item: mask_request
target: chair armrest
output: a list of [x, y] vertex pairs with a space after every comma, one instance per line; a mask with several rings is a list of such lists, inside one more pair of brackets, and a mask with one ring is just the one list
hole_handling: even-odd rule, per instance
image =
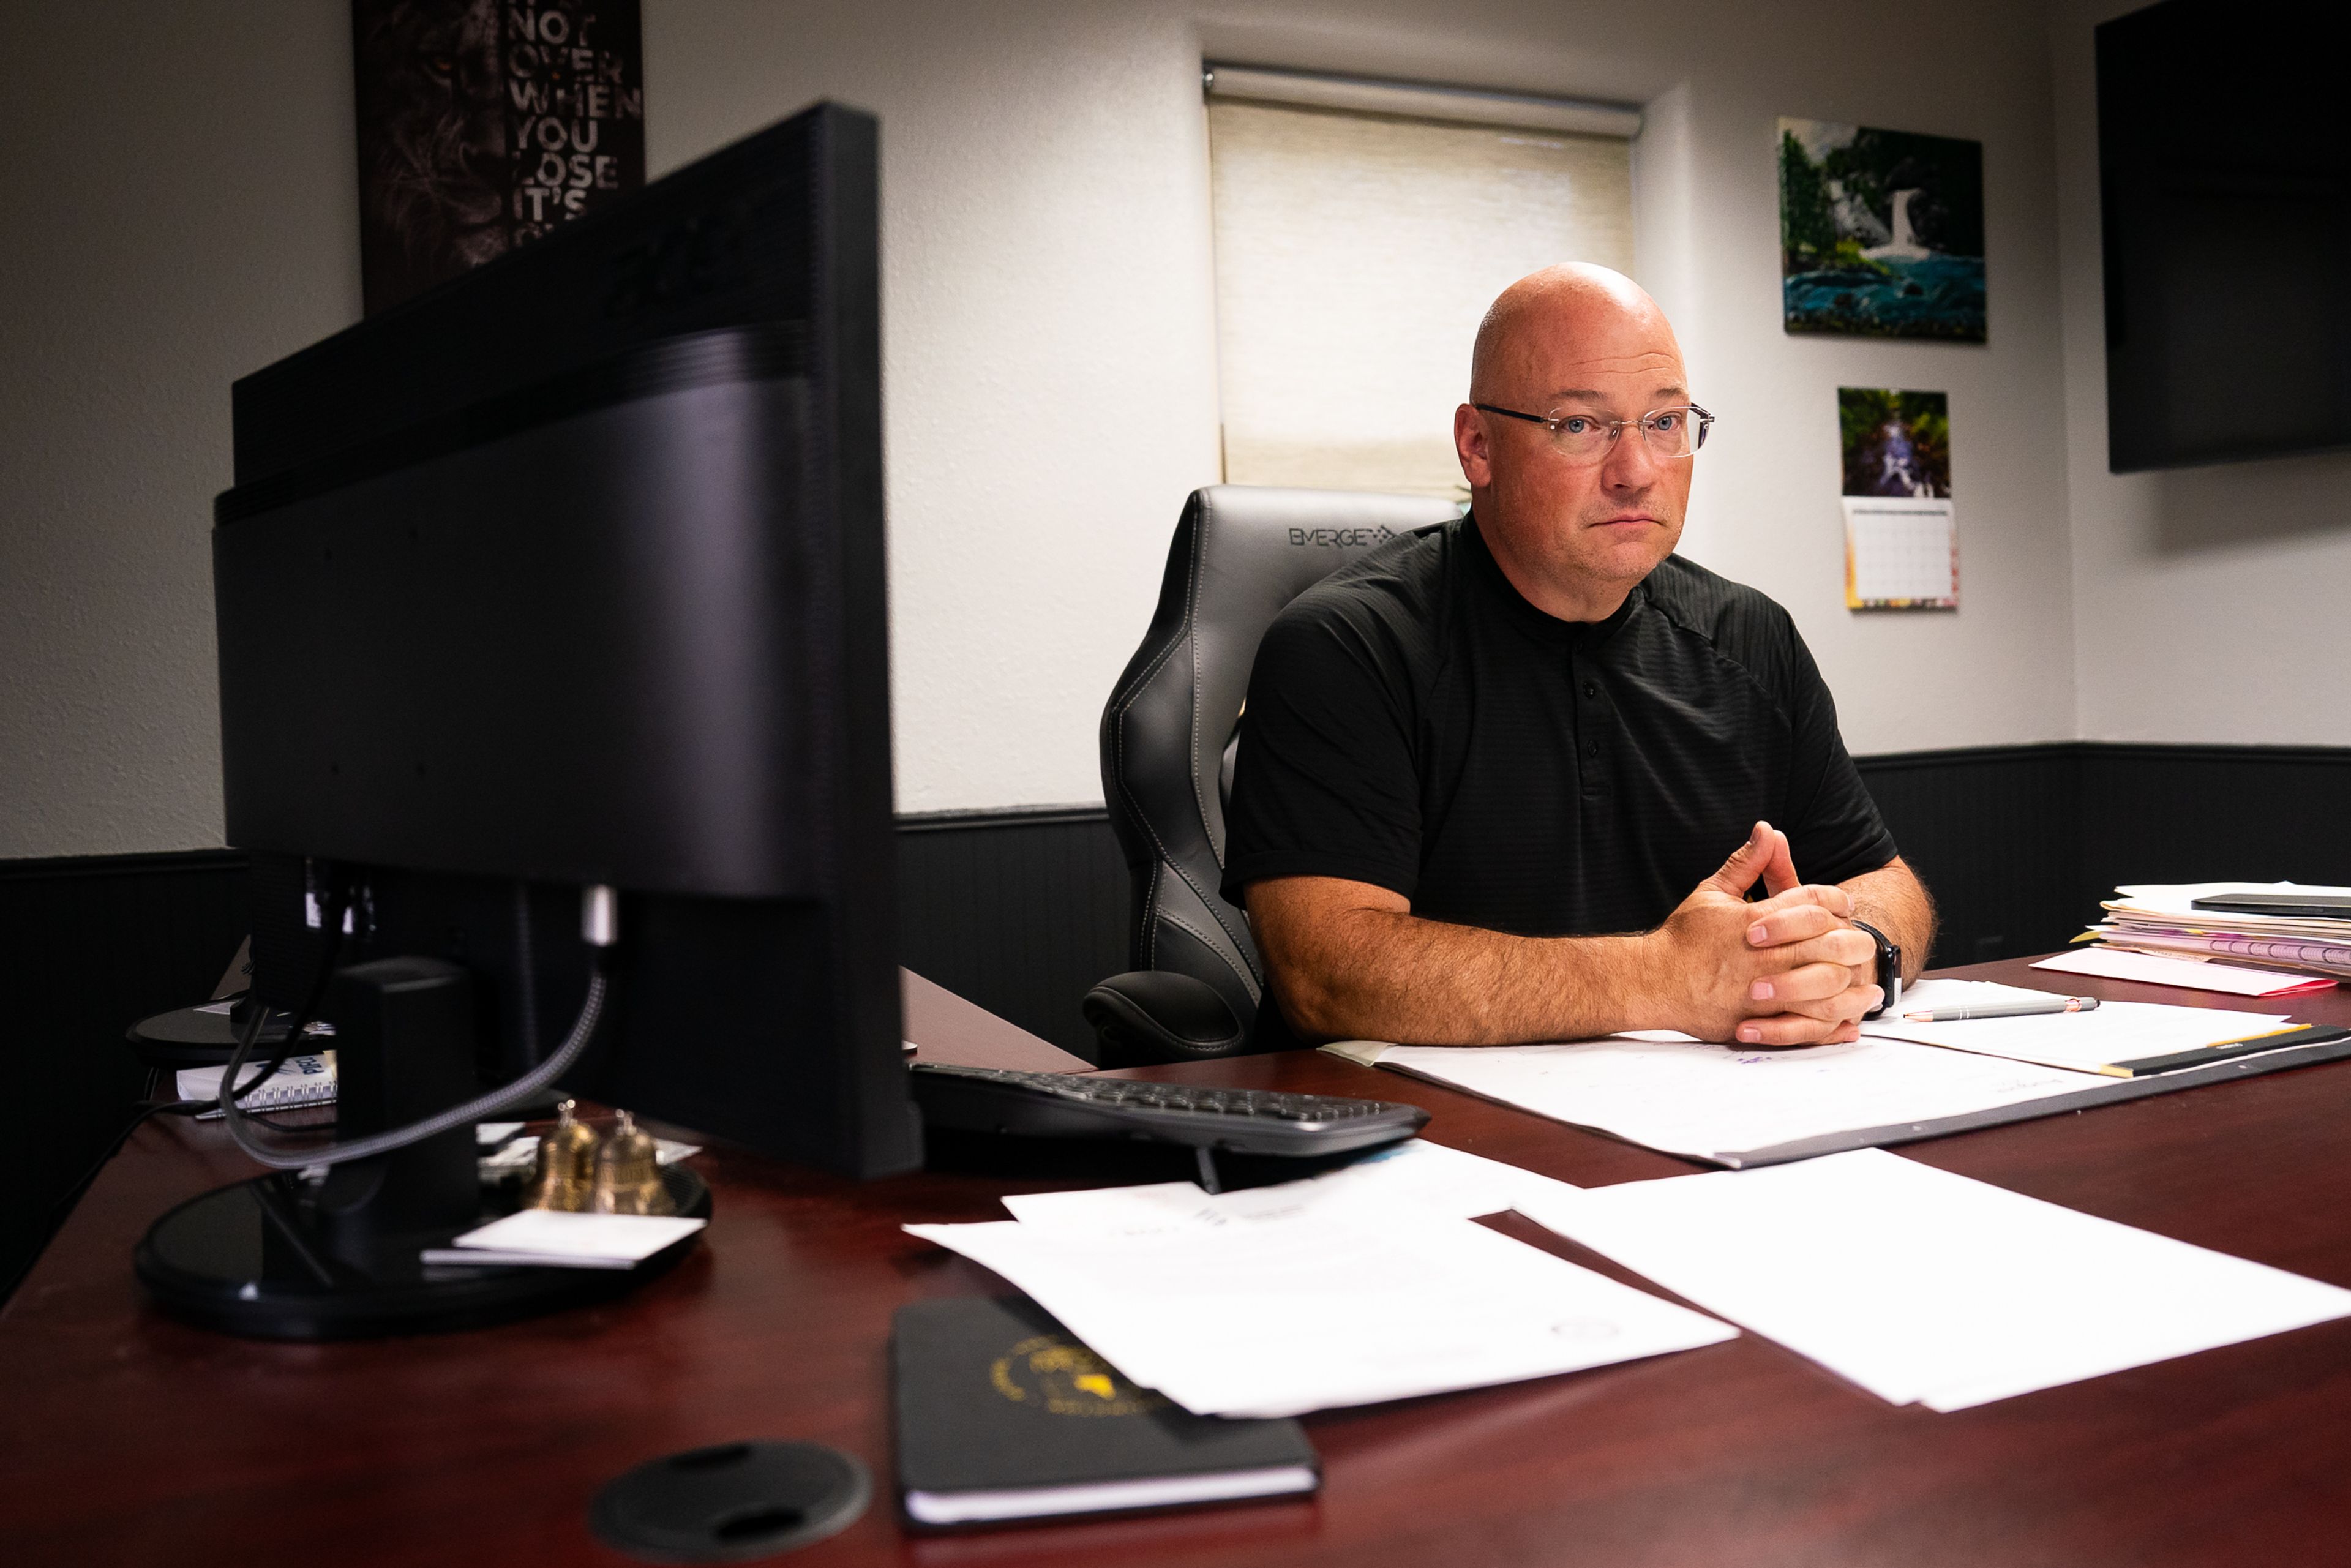
[[1102, 1067], [1134, 1066], [1235, 1055], [1246, 1049], [1246, 1032], [1224, 1000], [1206, 983], [1189, 976], [1167, 971], [1132, 971], [1109, 977], [1093, 987], [1081, 1001], [1082, 1015], [1095, 1030], [1101, 1045]]

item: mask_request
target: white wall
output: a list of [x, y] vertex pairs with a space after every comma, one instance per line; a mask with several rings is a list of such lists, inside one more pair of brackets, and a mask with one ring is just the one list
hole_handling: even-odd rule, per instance
[[249, 0], [204, 5], [89, 0], [63, 6], [25, 0], [0, 16], [0, 858], [130, 852], [217, 845], [222, 831], [208, 530], [212, 497], [231, 482], [229, 382], [350, 322], [360, 308], [348, 5], [323, 0]]
[[[1641, 268], [1680, 326], [1700, 395], [1723, 421], [1702, 463], [1687, 549], [1790, 605], [1840, 696], [1849, 744], [1862, 751], [2063, 738], [2074, 729], [2047, 12], [2034, 0], [1959, 5], [1925, 0], [1691, 0], [1669, 36], [1617, 5], [1498, 0], [1271, 0], [1206, 9], [1186, 0], [871, 0], [859, 5], [651, 0], [645, 16], [650, 157], [656, 174], [825, 95], [875, 110], [883, 120], [885, 359], [899, 807], [913, 810], [1099, 800], [1093, 736], [1102, 698], [1142, 632], [1181, 497], [1216, 476], [1215, 328], [1199, 59], [1223, 57], [1643, 101], [1652, 111], [1636, 159]], [[342, 0], [137, 9], [13, 7], [0, 103], [8, 224], [0, 319], [0, 856], [164, 849], [219, 839], [205, 533], [208, 497], [228, 481], [226, 382], [350, 320], [358, 310], [347, 25]], [[1985, 348], [1790, 339], [1779, 328], [1772, 120], [1781, 113], [1861, 120], [1985, 141], [1992, 343]], [[1855, 616], [1843, 609], [1834, 389], [1840, 383], [1943, 389], [1951, 392], [1965, 608], [1954, 615]]]
[[[2143, 0], [2062, 0], [2053, 14], [2064, 304], [2079, 731], [2085, 738], [2125, 741], [2345, 745], [2351, 742], [2351, 703], [2344, 699], [2341, 625], [2351, 580], [2351, 452], [2280, 458], [2202, 468], [2116, 476], [2106, 470], [2107, 431], [2093, 29], [2097, 23], [2139, 8]], [[2215, 387], [2215, 398], [2259, 397], [2259, 387]]]

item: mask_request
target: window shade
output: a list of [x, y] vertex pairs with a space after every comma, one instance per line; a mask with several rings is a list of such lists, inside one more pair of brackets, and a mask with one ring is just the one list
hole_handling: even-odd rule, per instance
[[1544, 266], [1576, 259], [1631, 271], [1630, 142], [1623, 138], [1453, 122], [1212, 99], [1209, 107], [1225, 477], [1233, 482], [1468, 497], [1450, 438], [1453, 410], [1465, 397], [1475, 329], [1492, 298], [1512, 281]]

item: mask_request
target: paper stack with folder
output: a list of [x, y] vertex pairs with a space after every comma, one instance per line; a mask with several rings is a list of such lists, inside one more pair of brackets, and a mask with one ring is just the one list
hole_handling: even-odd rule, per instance
[[2338, 895], [2335, 904], [2351, 909], [2351, 888], [2299, 885], [2292, 883], [2210, 883], [2189, 884], [2137, 884], [2117, 887], [2115, 897], [2103, 902], [2105, 919], [2089, 930], [2102, 946], [2189, 960], [2249, 966], [2337, 981], [2351, 980], [2351, 919], [2309, 910], [2273, 914], [2209, 907], [2215, 901], [2232, 902], [2241, 895]]

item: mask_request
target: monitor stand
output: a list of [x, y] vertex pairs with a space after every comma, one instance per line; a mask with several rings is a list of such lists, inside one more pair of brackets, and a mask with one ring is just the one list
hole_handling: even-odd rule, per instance
[[[666, 1270], [699, 1242], [693, 1236], [631, 1270], [424, 1266], [420, 1256], [514, 1207], [486, 1195], [478, 1178], [475, 1134], [469, 1124], [382, 1156], [335, 1166], [319, 1179], [281, 1171], [207, 1193], [168, 1212], [149, 1231], [133, 1254], [137, 1272], [163, 1312], [200, 1326], [245, 1336], [294, 1340], [348, 1339], [470, 1328], [612, 1298]], [[479, 1092], [474, 1072], [473, 993], [465, 970], [440, 960], [402, 957], [372, 961], [338, 971], [322, 1012], [336, 1028], [339, 1137], [346, 1140], [413, 1121]], [[682, 1165], [662, 1171], [681, 1215], [707, 1216], [711, 1203], [705, 1184]]]

